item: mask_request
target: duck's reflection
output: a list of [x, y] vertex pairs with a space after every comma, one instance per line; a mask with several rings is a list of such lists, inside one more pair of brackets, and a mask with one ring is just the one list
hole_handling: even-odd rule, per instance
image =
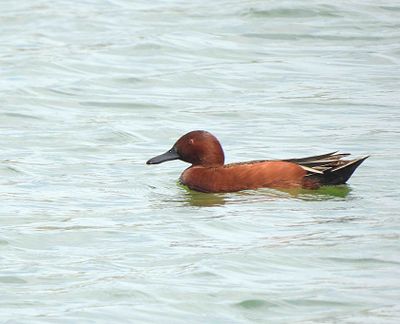
[[351, 188], [347, 185], [337, 185], [333, 186], [323, 186], [318, 189], [314, 190], [304, 189], [283, 189], [279, 191], [288, 193], [291, 197], [303, 200], [328, 200], [336, 198], [346, 198], [351, 191]]
[[342, 199], [347, 197], [351, 191], [350, 187], [346, 185], [332, 186], [324, 186], [316, 190], [298, 189], [261, 189], [253, 191], [244, 191], [233, 193], [204, 193], [191, 190], [186, 187], [181, 185], [183, 195], [182, 200], [187, 204], [198, 207], [205, 207], [220, 206], [229, 203], [246, 203], [284, 199], [298, 199], [308, 201], [321, 201], [335, 199]]
[[192, 206], [201, 207], [205, 207], [220, 206], [226, 204], [227, 200], [225, 194], [206, 193], [198, 192], [185, 188], [184, 191], [184, 199], [183, 197], [184, 202]]

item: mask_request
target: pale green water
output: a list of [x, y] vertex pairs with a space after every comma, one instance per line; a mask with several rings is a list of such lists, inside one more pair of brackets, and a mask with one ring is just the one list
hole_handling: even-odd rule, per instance
[[[90, 0], [78, 1], [0, 1], [0, 201], [0, 323], [141, 323], [398, 323], [400, 316], [400, 189], [399, 185], [400, 157], [400, 5], [399, 1], [167, 1]], [[223, 143], [228, 162], [254, 159], [299, 157], [339, 150], [359, 155], [372, 154], [345, 187], [298, 193], [267, 190], [217, 195], [190, 193], [176, 183], [186, 164], [176, 161], [156, 166], [145, 166], [145, 160], [167, 150], [180, 135], [195, 128], [212, 131]]]

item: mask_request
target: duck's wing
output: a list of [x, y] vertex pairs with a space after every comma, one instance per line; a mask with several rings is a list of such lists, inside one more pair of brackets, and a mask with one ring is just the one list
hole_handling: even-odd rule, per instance
[[[301, 158], [299, 158], [285, 159], [285, 161], [293, 162], [295, 163], [311, 161], [316, 160], [332, 157], [339, 152], [337, 151], [329, 153], [320, 155], [312, 156]], [[342, 155], [349, 155], [351, 154], [345, 153]]]
[[307, 176], [314, 178], [322, 185], [331, 185], [344, 184], [351, 176], [357, 168], [368, 156], [356, 159], [344, 160], [343, 158], [351, 154], [332, 152], [327, 154], [296, 159], [288, 159], [283, 161], [295, 163], [299, 165], [308, 172]]
[[295, 163], [301, 166], [307, 173], [306, 177], [317, 183], [319, 185], [337, 185], [346, 183], [357, 168], [368, 156], [356, 159], [350, 159], [346, 160], [342, 158], [349, 156], [349, 153], [340, 153], [336, 152], [327, 153], [327, 154], [298, 158], [278, 160], [258, 160], [235, 163], [225, 165], [226, 168], [244, 164], [252, 164], [273, 161], [282, 161]]

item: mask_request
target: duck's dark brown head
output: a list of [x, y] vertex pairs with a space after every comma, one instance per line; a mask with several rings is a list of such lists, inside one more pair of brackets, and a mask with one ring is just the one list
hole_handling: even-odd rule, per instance
[[217, 138], [207, 131], [198, 130], [196, 131], [192, 131], [182, 136], [173, 146], [170, 150], [165, 153], [155, 157], [147, 161], [147, 164], [158, 164], [167, 161], [178, 159], [193, 164], [191, 165], [212, 166], [220, 166], [224, 164], [224, 152]]

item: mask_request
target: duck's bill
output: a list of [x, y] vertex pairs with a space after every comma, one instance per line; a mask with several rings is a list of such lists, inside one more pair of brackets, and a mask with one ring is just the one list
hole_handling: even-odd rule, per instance
[[173, 147], [172, 149], [163, 154], [160, 155], [152, 158], [145, 163], [148, 164], [157, 164], [168, 161], [179, 159], [179, 155], [178, 154]]

